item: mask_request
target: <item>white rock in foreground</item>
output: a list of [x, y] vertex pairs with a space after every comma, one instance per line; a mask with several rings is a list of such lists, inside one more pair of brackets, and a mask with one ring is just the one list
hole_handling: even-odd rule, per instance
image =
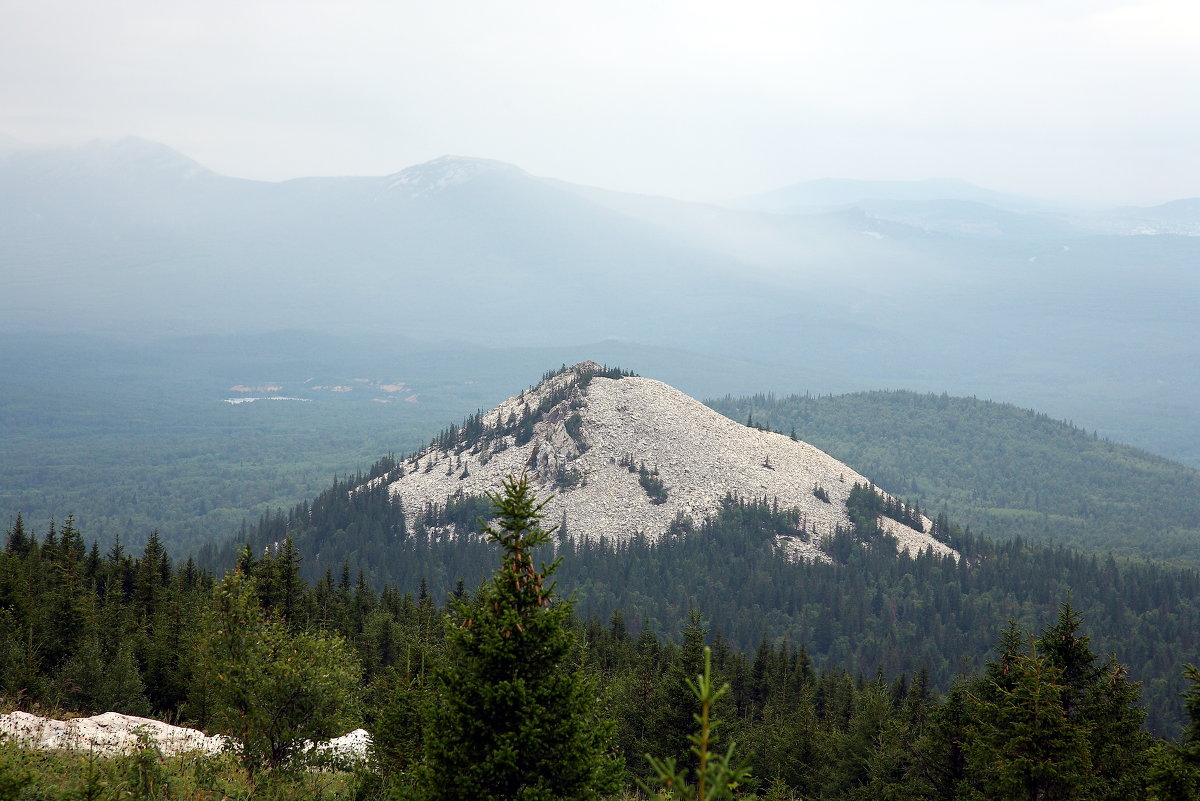
[[305, 750], [313, 750], [317, 755], [352, 760], [366, 760], [371, 743], [370, 734], [364, 729], [359, 728], [340, 737], [310, 745]]
[[33, 748], [87, 750], [105, 754], [129, 753], [137, 748], [139, 743], [138, 731], [143, 732], [156, 743], [166, 755], [197, 751], [210, 754], [219, 752], [225, 748], [226, 738], [219, 736], [209, 736], [198, 730], [170, 725], [156, 720], [110, 712], [87, 718], [80, 718], [63, 721], [17, 711], [0, 717], [0, 733], [25, 746]]
[[[201, 731], [172, 725], [156, 720], [110, 712], [91, 717], [61, 721], [18, 711], [0, 716], [0, 736], [29, 748], [91, 751], [103, 755], [128, 754], [139, 747], [139, 733], [145, 733], [165, 755], [172, 755], [193, 752], [215, 754], [225, 750], [229, 742], [228, 738], [218, 735], [210, 736]], [[319, 754], [359, 760], [366, 758], [371, 736], [364, 730], [358, 729], [343, 736], [309, 747]]]

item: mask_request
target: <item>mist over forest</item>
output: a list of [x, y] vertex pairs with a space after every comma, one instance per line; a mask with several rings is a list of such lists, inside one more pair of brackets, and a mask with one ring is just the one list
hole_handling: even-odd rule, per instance
[[673, 355], [645, 356], [638, 349], [681, 351], [712, 362], [705, 379], [679, 386], [696, 395], [906, 389], [976, 396], [1030, 407], [1189, 464], [1200, 464], [1200, 431], [1190, 409], [1200, 381], [1194, 337], [1200, 221], [1200, 203], [1191, 200], [1156, 207], [1085, 210], [990, 191], [959, 181], [888, 182], [818, 181], [731, 202], [732, 208], [617, 193], [533, 176], [515, 166], [481, 159], [447, 157], [380, 177], [299, 179], [272, 183], [225, 177], [160, 144], [126, 138], [66, 149], [9, 151], [0, 157], [4, 332], [116, 337], [187, 360], [189, 341], [202, 362], [223, 346], [231, 363], [262, 334], [283, 330], [360, 338], [359, 358], [409, 342], [413, 351], [493, 349], [498, 363], [511, 348], [577, 348], [594, 343], [631, 356], [620, 360], [672, 381]]

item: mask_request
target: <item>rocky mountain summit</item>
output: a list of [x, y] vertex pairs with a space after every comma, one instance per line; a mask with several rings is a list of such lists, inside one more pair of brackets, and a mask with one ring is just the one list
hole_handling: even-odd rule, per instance
[[[870, 486], [870, 480], [810, 444], [732, 421], [664, 383], [584, 362], [547, 376], [539, 385], [442, 433], [428, 448], [400, 462], [393, 471], [379, 478], [402, 503], [409, 520], [419, 519], [449, 498], [480, 496], [499, 487], [503, 476], [527, 472], [543, 498], [550, 498], [545, 510], [547, 524], [564, 524], [573, 538], [617, 542], [639, 535], [658, 540], [680, 519], [698, 523], [716, 514], [725, 499], [761, 500], [795, 512], [796, 534], [777, 538], [781, 550], [791, 558], [827, 560], [822, 544], [838, 530], [852, 527], [846, 503], [855, 485]], [[895, 538], [896, 546], [914, 554], [930, 548], [940, 555], [956, 553], [931, 534], [932, 522], [917, 512], [908, 525], [890, 516], [879, 516], [879, 530]], [[883, 504], [897, 503], [880, 491]]]

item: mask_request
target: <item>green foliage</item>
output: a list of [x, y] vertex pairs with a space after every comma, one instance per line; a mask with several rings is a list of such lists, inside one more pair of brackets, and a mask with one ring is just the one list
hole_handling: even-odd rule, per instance
[[[925, 530], [919, 508], [879, 492], [873, 484], [856, 482], [851, 489], [846, 501], [846, 509], [856, 535], [863, 539], [876, 536], [880, 533], [879, 516], [887, 517], [922, 532]], [[814, 493], [819, 499], [824, 491], [817, 488]], [[828, 496], [822, 499], [828, 502]]]
[[[711, 624], [737, 649], [754, 649], [764, 634], [806, 644], [816, 665], [869, 674], [881, 667], [888, 675], [913, 674], [924, 664], [934, 688], [945, 691], [962, 672], [981, 667], [991, 647], [990, 633], [1011, 618], [1032, 629], [1053, 618], [1067, 593], [1089, 621], [1099, 651], [1120, 650], [1133, 677], [1145, 683], [1145, 702], [1153, 732], [1175, 733], [1184, 721], [1176, 696], [1184, 688], [1178, 663], [1200, 658], [1200, 574], [1193, 570], [1081, 553], [1017, 540], [997, 542], [974, 536], [938, 514], [931, 533], [966, 555], [964, 563], [930, 554], [892, 556], [886, 548], [866, 549], [847, 533], [837, 534], [823, 546], [837, 564], [789, 563], [780, 559], [774, 543], [779, 535], [810, 541], [820, 536], [800, 514], [760, 500], [727, 498], [712, 521], [676, 520], [669, 536], [654, 544], [634, 536], [624, 544], [581, 542], [586, 532], [570, 532], [559, 553], [567, 557], [557, 575], [561, 586], [574, 590], [579, 614], [606, 620], [617, 608], [661, 634], [678, 632], [688, 624], [688, 609], [703, 608]], [[321, 586], [322, 574], [346, 561], [377, 587], [388, 583], [413, 594], [423, 584], [434, 597], [444, 598], [460, 579], [470, 588], [485, 580], [495, 564], [491, 547], [477, 536], [435, 538], [414, 519], [403, 533], [400, 510], [384, 490], [340, 481], [325, 494], [252, 530], [249, 537], [257, 552], [293, 533], [297, 549], [308, 555], [300, 574]], [[428, 510], [430, 521], [454, 520], [458, 532], [474, 530], [470, 523], [487, 512], [478, 501], [454, 496]], [[327, 624], [338, 607], [320, 601]], [[232, 546], [218, 565], [234, 564]], [[637, 471], [637, 460], [627, 455], [621, 462]]]
[[1130, 681], [1125, 667], [1111, 654], [1107, 660], [1100, 660], [1090, 647], [1090, 636], [1082, 632], [1082, 617], [1069, 602], [1063, 604], [1056, 623], [1044, 630], [1037, 643], [1050, 665], [1061, 670], [1063, 684], [1061, 704], [1067, 718], [1083, 731], [1095, 770], [1088, 794], [1094, 798], [1111, 800], [1139, 798], [1144, 792], [1143, 774], [1145, 754], [1149, 741], [1144, 732], [1145, 711], [1141, 704], [1140, 685]]
[[686, 753], [693, 735], [695, 716], [701, 710], [693, 688], [694, 679], [704, 668], [705, 639], [707, 634], [698, 611], [690, 610], [688, 623], [682, 633], [682, 642], [656, 687], [645, 712], [648, 729], [655, 742], [669, 754]]
[[627, 454], [620, 459], [619, 464], [638, 477], [639, 484], [646, 493], [652, 504], [661, 504], [667, 502], [668, 494], [665, 485], [662, 481], [657, 467], [647, 468], [645, 462], [636, 462], [631, 454]]
[[664, 504], [668, 498], [666, 487], [660, 477], [657, 467], [647, 469], [644, 463], [639, 466], [638, 473], [639, 483], [653, 504]]
[[1041, 656], [1032, 645], [1028, 653], [1010, 655], [1002, 683], [994, 678], [979, 698], [974, 699], [973, 713], [979, 724], [968, 746], [970, 784], [977, 789], [979, 798], [1001, 800], [1040, 799], [1063, 801], [1078, 798], [1087, 787], [1093, 766], [1088, 748], [1085, 728], [1073, 724], [1063, 707], [1062, 698], [1067, 688], [1063, 681], [1063, 671]]
[[541, 509], [525, 476], [506, 478], [502, 493], [491, 495], [496, 521], [486, 529], [489, 538], [503, 549], [502, 564], [475, 602], [457, 601], [449, 637], [450, 654], [447, 663], [435, 673], [435, 700], [426, 740], [428, 794], [437, 799], [594, 799], [613, 788], [616, 762], [610, 753], [611, 725], [599, 714], [594, 687], [569, 660], [574, 644], [570, 629], [571, 603], [555, 600], [553, 585], [546, 583], [555, 566], [535, 568], [531, 550], [548, 541], [550, 533], [540, 528]]
[[163, 754], [148, 734], [144, 731], [137, 731], [137, 746], [130, 753], [120, 756], [116, 761], [116, 770], [124, 774], [129, 794], [144, 801], [154, 801], [169, 797], [169, 779], [163, 763]]
[[1187, 714], [1190, 722], [1178, 744], [1160, 744], [1155, 747], [1149, 758], [1148, 781], [1151, 801], [1200, 801], [1200, 670], [1190, 664], [1185, 666], [1185, 675], [1191, 683], [1183, 695]]
[[856, 535], [866, 538], [877, 535], [880, 531], [878, 519], [883, 510], [882, 496], [876, 491], [873, 485], [855, 483], [849, 493], [846, 503], [846, 509]]
[[0, 801], [19, 801], [22, 797], [24, 788], [32, 783], [33, 779], [31, 775], [17, 764], [17, 760], [10, 758], [10, 749], [0, 750]]
[[[447, 420], [505, 398], [511, 385], [512, 368], [492, 364], [492, 355], [420, 353], [394, 338], [364, 350], [361, 341], [290, 334], [257, 336], [237, 347], [225, 336], [132, 342], [69, 335], [7, 336], [0, 352], [6, 383], [0, 406], [5, 435], [0, 438], [0, 527], [10, 526], [18, 512], [38, 527], [73, 512], [89, 533], [107, 546], [117, 536], [139, 549], [151, 530], [158, 529], [166, 546], [182, 557], [237, 530], [242, 523], [313, 497], [336, 475], [350, 474], [388, 451], [417, 449]], [[312, 398], [312, 402], [224, 403], [233, 384], [266, 380], [284, 385], [283, 394]], [[394, 402], [416, 392], [420, 402], [376, 403], [366, 384], [344, 393], [315, 390], [314, 385], [348, 384], [362, 375], [406, 383], [406, 392], [387, 395]], [[541, 369], [531, 357], [524, 368], [532, 375]]]
[[[683, 801], [705, 801], [734, 798], [734, 791], [749, 778], [749, 769], [734, 758], [734, 742], [730, 744], [724, 753], [712, 751], [717, 738], [715, 732], [719, 721], [712, 716], [715, 703], [730, 690], [728, 683], [718, 688], [712, 677], [711, 648], [705, 646], [702, 673], [696, 675], [695, 681], [688, 680], [688, 685], [700, 709], [694, 716], [697, 730], [689, 736], [691, 754], [694, 758], [694, 769], [680, 768], [674, 757], [659, 758], [648, 754], [647, 759], [657, 776], [657, 783], [660, 788], [655, 794], [655, 799], [679, 799]], [[642, 785], [648, 792], [655, 792], [649, 785]]]
[[[564, 541], [555, 578], [582, 589], [580, 605], [556, 601], [545, 570], [533, 570], [542, 537], [531, 537], [477, 595], [452, 577], [481, 550], [495, 567], [495, 545], [423, 542], [414, 534], [388, 545], [393, 563], [413, 556], [442, 570], [413, 597], [391, 586], [377, 592], [339, 545], [351, 528], [323, 539], [325, 568], [312, 584], [304, 581], [300, 547], [282, 535], [236, 560], [243, 569], [220, 583], [191, 563], [175, 563], [151, 540], [139, 556], [115, 546], [103, 554], [83, 548], [72, 523], [35, 536], [24, 526], [0, 555], [0, 654], [6, 706], [98, 713], [106, 671], [124, 661], [126, 697], [145, 699], [156, 715], [192, 725], [240, 715], [239, 699], [218, 700], [212, 645], [194, 646], [197, 627], [215, 635], [225, 592], [237, 633], [272, 627], [258, 639], [284, 653], [316, 635], [341, 639], [338, 658], [370, 700], [362, 723], [376, 735], [373, 767], [356, 776], [299, 770], [233, 771], [232, 755], [210, 762], [153, 761], [152, 754], [75, 763], [33, 751], [0, 760], [13, 776], [32, 775], [25, 797], [117, 798], [134, 787], [178, 797], [288, 798], [357, 793], [363, 799], [411, 792], [419, 773], [432, 780], [460, 772], [459, 753], [416, 724], [427, 709], [441, 716], [446, 698], [433, 701], [430, 675], [480, 676], [505, 653], [525, 667], [544, 654], [565, 653], [556, 673], [585, 689], [564, 704], [529, 689], [533, 671], [521, 666], [504, 675], [511, 697], [470, 690], [493, 714], [458, 717], [479, 738], [505, 734], [497, 720], [523, 720], [531, 703], [546, 731], [570, 730], [558, 717], [576, 696], [590, 732], [617, 747], [599, 753], [625, 757], [627, 787], [650, 774], [642, 754], [687, 754], [700, 708], [687, 680], [701, 673], [707, 627], [712, 627], [711, 685], [729, 684], [713, 710], [761, 783], [743, 790], [827, 801], [895, 801], [999, 797], [1030, 787], [1104, 801], [1189, 799], [1196, 788], [1200, 672], [1170, 684], [1177, 659], [1197, 651], [1196, 573], [1015, 543], [990, 543], [945, 525], [966, 559], [895, 556], [849, 541], [839, 564], [790, 564], [777, 559], [775, 537], [803, 528], [803, 519], [770, 503], [727, 497], [715, 521], [677, 521], [673, 535], [653, 544], [636, 540], [619, 550]], [[1192, 721], [1178, 744], [1150, 742], [1138, 689], [1109, 647], [1134, 664], [1133, 676], [1154, 677], [1146, 696], [1160, 733], [1186, 709]], [[951, 678], [976, 671], [998, 617], [1014, 619], [985, 675], [950, 685]], [[550, 633], [544, 612], [559, 626], [542, 651], [517, 642], [528, 632]], [[454, 596], [448, 627], [434, 599], [434, 580]], [[346, 522], [349, 513], [332, 498], [315, 517]], [[262, 684], [296, 687], [287, 673], [265, 669]], [[488, 600], [502, 597], [530, 617], [510, 616]], [[420, 768], [441, 748], [441, 772]], [[681, 643], [658, 639], [662, 630], [682, 631]], [[706, 623], [688, 609], [706, 608]], [[1174, 694], [1187, 684], [1183, 706]], [[243, 655], [259, 645], [240, 642]]]
[[[812, 395], [727, 397], [707, 403], [734, 421], [767, 421], [778, 431], [794, 430], [799, 438], [827, 452], [873, 480], [890, 493], [936, 503], [954, 520], [993, 539], [1015, 538], [1066, 545], [1083, 550], [1175, 560], [1200, 567], [1200, 472], [1140, 450], [1095, 437], [1089, 432], [1024, 408], [972, 398], [897, 391], [825, 396]], [[1153, 532], [1153, 536], [1130, 536], [1130, 532]]]
[[1181, 746], [1181, 753], [1186, 762], [1200, 770], [1200, 668], [1188, 663], [1184, 669], [1185, 676], [1191, 683], [1183, 694], [1186, 712], [1190, 722], [1185, 732]]
[[[0, 801], [151, 801], [155, 799], [188, 799], [192, 801], [334, 801], [374, 801], [385, 796], [362, 793], [363, 777], [359, 774], [333, 769], [275, 774], [269, 782], [250, 783], [236, 760], [229, 754], [206, 755], [199, 752], [165, 757], [151, 747], [142, 747], [128, 754], [112, 757], [99, 756], [95, 753], [63, 750], [45, 751], [22, 749], [8, 743], [0, 743]], [[19, 778], [19, 785], [5, 784], [6, 770], [15, 771]]]
[[[636, 373], [628, 371], [616, 366], [610, 368], [606, 365], [601, 365], [599, 369], [591, 368], [579, 370], [578, 381], [583, 388], [595, 377], [609, 378], [618, 380], [627, 377], [636, 377]], [[540, 380], [545, 381], [571, 371], [572, 367], [563, 364], [559, 369], [545, 372]]]
[[279, 767], [299, 753], [306, 740], [322, 740], [345, 732], [355, 717], [359, 667], [340, 637], [322, 632], [293, 632], [283, 623], [265, 616], [255, 594], [254, 579], [239, 572], [230, 572], [214, 591], [212, 606], [204, 618], [197, 646], [197, 665], [193, 703], [209, 717], [215, 730], [235, 738], [242, 763], [251, 776], [263, 769]]
[[1177, 748], [1165, 743], [1157, 743], [1150, 752], [1147, 761], [1147, 801], [1200, 801], [1200, 770], [1183, 758]]
[[986, 676], [974, 682], [970, 691], [973, 722], [967, 742], [967, 783], [984, 798], [1025, 798], [1072, 799], [1084, 796], [1109, 801], [1144, 798], [1150, 742], [1143, 730], [1144, 713], [1139, 704], [1138, 687], [1127, 681], [1123, 667], [1113, 657], [1102, 663], [1091, 650], [1079, 615], [1068, 602], [1062, 606], [1057, 622], [1022, 648], [1023, 633], [1013, 624], [1002, 636], [998, 661], [991, 663]]

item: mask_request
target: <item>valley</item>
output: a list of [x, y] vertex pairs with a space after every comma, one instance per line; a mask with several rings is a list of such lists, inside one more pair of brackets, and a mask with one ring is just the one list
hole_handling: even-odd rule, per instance
[[[131, 319], [141, 340], [235, 337], [248, 344], [282, 330], [304, 332], [294, 344], [346, 337], [385, 374], [393, 341], [446, 350], [540, 349], [546, 357], [528, 370], [536, 375], [566, 343], [576, 352], [566, 363], [609, 355], [579, 351], [578, 345], [617, 342], [619, 361], [671, 381], [698, 398], [764, 392], [824, 394], [893, 389], [983, 397], [1031, 408], [1196, 467], [1200, 465], [1200, 429], [1190, 411], [1200, 390], [1193, 312], [1200, 304], [1200, 237], [1094, 221], [1134, 216], [1196, 222], [1196, 205], [1186, 200], [1159, 208], [1090, 211], [995, 193], [961, 182], [837, 182], [793, 187], [797, 201], [742, 199], [735, 208], [621, 193], [535, 176], [512, 164], [460, 157], [443, 157], [386, 175], [265, 182], [226, 177], [159, 143], [130, 139], [75, 148], [0, 152], [0, 299], [0, 333], [123, 337]], [[670, 373], [670, 359], [635, 358], [637, 349], [685, 352], [709, 361], [709, 380], [689, 386]], [[995, 217], [1023, 222], [992, 230]]]

